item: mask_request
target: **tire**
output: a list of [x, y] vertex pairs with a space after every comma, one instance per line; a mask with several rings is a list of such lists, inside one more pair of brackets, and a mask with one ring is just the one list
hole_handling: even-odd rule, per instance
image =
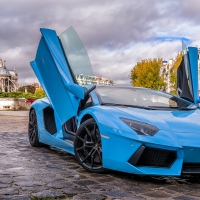
[[90, 172], [95, 173], [104, 173], [106, 170], [103, 168], [102, 163], [102, 151], [101, 138], [99, 130], [96, 123], [93, 118], [87, 120], [81, 125], [77, 131], [75, 138], [74, 144], [74, 148], [75, 156], [77, 160], [83, 168]]
[[37, 147], [42, 147], [47, 145], [44, 144], [39, 142], [38, 134], [37, 119], [36, 113], [34, 109], [32, 109], [29, 114], [29, 118], [28, 133], [29, 141], [32, 146]]

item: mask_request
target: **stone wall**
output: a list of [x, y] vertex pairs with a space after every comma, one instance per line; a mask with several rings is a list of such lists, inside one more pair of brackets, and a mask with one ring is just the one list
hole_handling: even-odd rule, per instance
[[26, 102], [26, 99], [24, 98], [0, 98], [0, 110], [27, 110], [29, 109], [31, 104], [30, 102]]

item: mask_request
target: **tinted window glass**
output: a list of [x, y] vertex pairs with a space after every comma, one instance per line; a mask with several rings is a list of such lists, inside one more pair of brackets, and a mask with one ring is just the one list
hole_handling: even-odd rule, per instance
[[82, 42], [77, 34], [73, 28], [74, 27], [70, 27], [59, 36], [60, 42], [62, 46], [63, 50], [68, 62], [71, 69], [74, 74], [76, 79], [79, 84], [83, 85], [88, 84], [92, 84], [93, 76], [92, 68], [88, 55], [84, 46]]
[[185, 67], [186, 75], [188, 82], [188, 84], [191, 96], [193, 97], [193, 92], [192, 83], [191, 79], [190, 64], [188, 56], [188, 50], [185, 44], [184, 43], [183, 41], [182, 44], [182, 49], [184, 57], [184, 61]]
[[187, 107], [192, 104], [189, 102], [172, 95], [158, 91], [156, 91], [149, 89], [132, 88], [114, 87], [97, 87], [97, 92], [103, 104], [104, 103], [111, 103], [124, 105], [147, 106], [152, 106], [173, 107]]

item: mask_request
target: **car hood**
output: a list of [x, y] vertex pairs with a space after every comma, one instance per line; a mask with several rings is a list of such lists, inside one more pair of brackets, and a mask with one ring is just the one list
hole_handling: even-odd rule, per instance
[[193, 110], [175, 110], [171, 111], [163, 110], [148, 110], [135, 108], [127, 107], [112, 107], [115, 109], [119, 110], [128, 114], [141, 121], [157, 126], [160, 130], [164, 130], [176, 132], [195, 133], [200, 133], [200, 121], [199, 123], [200, 115], [200, 111], [199, 109]]

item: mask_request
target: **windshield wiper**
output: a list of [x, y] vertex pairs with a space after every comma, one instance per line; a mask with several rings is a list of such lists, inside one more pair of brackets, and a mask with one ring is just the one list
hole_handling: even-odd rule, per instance
[[125, 104], [124, 106], [136, 108], [146, 109], [151, 110], [156, 110], [154, 109], [149, 107], [136, 105], [127, 105]]
[[159, 106], [147, 106], [151, 108], [155, 108], [160, 109], [158, 108], [163, 109], [171, 109], [184, 110], [194, 110], [198, 108], [196, 106], [188, 107], [173, 107]]
[[125, 106], [123, 104], [119, 104], [111, 103], [101, 103], [101, 105], [116, 106]]
[[130, 107], [143, 109], [154, 110], [155, 110], [155, 109], [148, 107], [136, 105], [120, 104], [110, 103], [109, 103], [101, 103], [101, 105], [115, 106], [119, 106]]

